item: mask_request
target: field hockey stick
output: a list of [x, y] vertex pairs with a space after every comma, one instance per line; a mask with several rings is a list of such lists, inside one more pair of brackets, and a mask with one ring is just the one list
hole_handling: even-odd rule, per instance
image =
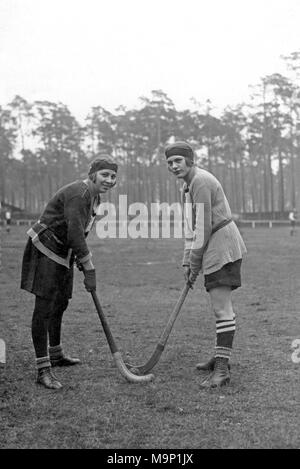
[[153, 373], [142, 376], [138, 376], [129, 371], [126, 366], [124, 362], [121, 354], [118, 349], [111, 332], [98, 298], [96, 291], [92, 291], [91, 294], [99, 317], [113, 357], [116, 365], [122, 375], [127, 381], [135, 383], [143, 383], [151, 381], [154, 377]]
[[160, 358], [167, 342], [169, 336], [172, 330], [174, 324], [178, 316], [185, 299], [191, 286], [188, 284], [186, 284], [182, 291], [180, 296], [170, 316], [166, 326], [152, 355], [146, 364], [137, 366], [126, 363], [126, 367], [130, 369], [134, 373], [138, 375], [145, 375], [156, 365]]

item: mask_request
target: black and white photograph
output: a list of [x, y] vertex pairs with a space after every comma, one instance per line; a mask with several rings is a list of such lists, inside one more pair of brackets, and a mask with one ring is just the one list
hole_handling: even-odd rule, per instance
[[0, 0], [0, 450], [100, 450], [98, 464], [144, 468], [152, 466], [200, 467], [202, 450], [300, 449], [300, 0], [38, 0]]

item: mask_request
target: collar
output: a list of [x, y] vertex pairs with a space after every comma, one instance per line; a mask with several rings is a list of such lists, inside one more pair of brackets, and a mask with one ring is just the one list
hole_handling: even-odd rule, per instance
[[96, 203], [96, 205], [99, 205], [101, 200], [100, 198], [100, 194], [98, 193], [95, 194], [94, 187], [92, 182], [90, 179], [86, 179], [82, 181], [88, 188], [89, 192], [91, 196], [91, 203], [93, 207], [94, 203]]

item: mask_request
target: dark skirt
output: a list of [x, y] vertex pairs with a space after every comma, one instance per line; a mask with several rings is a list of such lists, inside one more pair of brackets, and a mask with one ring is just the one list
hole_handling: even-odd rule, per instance
[[209, 291], [214, 288], [221, 287], [225, 287], [223, 286], [229, 287], [233, 290], [241, 286], [241, 267], [242, 259], [238, 259], [237, 261], [228, 263], [224, 265], [221, 269], [210, 274], [204, 276], [205, 280], [204, 285], [207, 291]]
[[33, 244], [31, 238], [29, 238], [24, 251], [22, 266], [21, 283], [21, 288], [37, 296], [48, 299], [54, 299], [58, 295], [62, 296], [68, 299], [72, 297], [73, 281], [73, 264], [70, 269], [57, 263], [46, 256], [37, 249]]

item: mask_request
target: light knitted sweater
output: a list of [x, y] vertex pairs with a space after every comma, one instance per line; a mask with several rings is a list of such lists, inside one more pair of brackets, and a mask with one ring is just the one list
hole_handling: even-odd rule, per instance
[[[220, 182], [212, 174], [205, 170], [195, 167], [195, 174], [189, 185], [184, 184], [182, 194], [182, 201], [184, 204], [184, 226], [185, 240], [183, 266], [190, 266], [192, 273], [198, 275], [200, 271], [204, 274], [208, 274], [219, 270], [224, 265], [242, 258], [243, 254], [247, 252], [244, 242], [236, 225], [233, 221], [227, 224], [225, 223], [232, 218], [230, 207]], [[217, 229], [224, 224], [227, 226]]]

